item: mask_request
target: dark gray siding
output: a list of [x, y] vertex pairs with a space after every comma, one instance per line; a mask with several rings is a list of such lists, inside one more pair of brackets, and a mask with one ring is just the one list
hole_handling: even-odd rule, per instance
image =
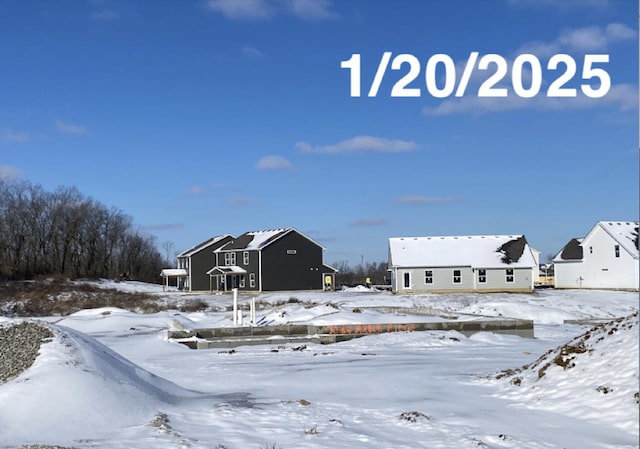
[[191, 256], [191, 262], [192, 266], [191, 271], [191, 291], [202, 291], [210, 289], [210, 284], [209, 275], [206, 274], [207, 271], [215, 266], [216, 259], [212, 249], [206, 248], [197, 253], [196, 253]]
[[219, 248], [230, 241], [233, 238], [229, 236], [199, 251], [191, 256], [191, 291], [208, 291], [211, 289], [210, 278], [207, 272], [217, 265], [215, 249]]
[[[259, 279], [260, 275], [259, 270], [259, 257], [260, 255], [258, 251], [252, 251], [246, 251], [249, 255], [249, 264], [247, 265], [244, 264], [244, 251], [239, 251], [237, 257], [240, 257], [236, 260], [238, 261], [237, 265], [247, 271], [247, 273], [245, 276], [245, 286], [243, 290], [254, 291], [258, 291], [260, 286]], [[255, 285], [253, 288], [250, 283], [250, 278], [251, 274], [255, 274]]]
[[[323, 248], [296, 232], [291, 232], [262, 249], [262, 291], [290, 290], [303, 290], [322, 289], [323, 257]], [[291, 254], [294, 250], [296, 254]]]

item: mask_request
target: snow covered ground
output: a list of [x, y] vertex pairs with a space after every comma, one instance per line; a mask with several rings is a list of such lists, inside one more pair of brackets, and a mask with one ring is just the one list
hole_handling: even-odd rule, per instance
[[[39, 321], [50, 324], [56, 337], [41, 347], [41, 353], [31, 368], [0, 386], [0, 448], [14, 448], [30, 444], [45, 444], [79, 448], [216, 448], [220, 449], [377, 448], [577, 448], [638, 448], [638, 293], [625, 292], [541, 290], [533, 294], [469, 294], [404, 296], [358, 288], [339, 292], [289, 292], [258, 295], [258, 318], [271, 322], [331, 324], [425, 320], [424, 316], [382, 313], [378, 307], [418, 308], [444, 314], [521, 318], [535, 320], [535, 339], [482, 332], [468, 337], [454, 331], [378, 334], [330, 345], [304, 344], [244, 346], [231, 349], [193, 350], [167, 339], [167, 330], [178, 323], [188, 327], [232, 326], [231, 295], [190, 295], [142, 283], [104, 283], [105, 287], [152, 293], [167, 301], [204, 300], [212, 306], [212, 313], [181, 313], [175, 310], [144, 315], [113, 308], [84, 310], [67, 317], [44, 317]], [[591, 324], [565, 324], [565, 320], [603, 319], [606, 324], [593, 329]], [[21, 320], [0, 318], [0, 324], [10, 325]], [[240, 301], [245, 308], [252, 296], [241, 296]]]

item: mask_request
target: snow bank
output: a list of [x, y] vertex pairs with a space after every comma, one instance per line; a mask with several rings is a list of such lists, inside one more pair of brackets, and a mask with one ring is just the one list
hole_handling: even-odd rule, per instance
[[503, 396], [516, 400], [524, 406], [564, 412], [568, 415], [603, 423], [637, 434], [639, 430], [639, 406], [640, 400], [638, 391], [639, 375], [638, 312], [629, 316], [598, 325], [566, 344], [549, 351], [534, 362], [519, 369], [506, 371], [497, 376], [505, 388]]
[[40, 346], [40, 354], [31, 367], [15, 378], [0, 386], [0, 426], [3, 444], [21, 444], [42, 442], [68, 444], [78, 439], [108, 435], [116, 428], [143, 424], [151, 419], [164, 404], [176, 404], [185, 399], [196, 396], [196, 393], [184, 389], [139, 367], [92, 338], [75, 330], [60, 326], [48, 325], [54, 335], [53, 340]]

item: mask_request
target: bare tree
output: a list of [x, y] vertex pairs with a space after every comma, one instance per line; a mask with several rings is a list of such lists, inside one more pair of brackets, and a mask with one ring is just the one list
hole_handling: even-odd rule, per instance
[[44, 191], [42, 187], [25, 182], [9, 182], [0, 179], [0, 279], [25, 279], [40, 275], [60, 275], [72, 277], [116, 277], [125, 272], [132, 278], [149, 281], [157, 281], [162, 264], [162, 257], [156, 248], [154, 238], [141, 235], [134, 230], [131, 217], [114, 208], [110, 209], [90, 198], [85, 197], [75, 188], [59, 188], [53, 193]]
[[171, 258], [171, 254], [174, 248], [174, 246], [173, 242], [169, 241], [165, 241], [162, 246], [165, 251], [166, 255], [165, 264], [168, 267], [173, 267], [174, 264]]

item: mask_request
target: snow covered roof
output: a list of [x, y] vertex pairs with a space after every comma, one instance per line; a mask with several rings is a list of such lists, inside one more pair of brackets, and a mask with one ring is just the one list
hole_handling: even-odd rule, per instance
[[639, 222], [604, 221], [600, 221], [590, 230], [586, 237], [582, 238], [575, 238], [569, 241], [561, 251], [553, 258], [554, 262], [573, 261], [580, 261], [583, 257], [583, 246], [587, 245], [588, 241], [597, 229], [601, 229], [611, 236], [614, 241], [635, 258], [639, 258], [638, 243], [638, 232]]
[[164, 277], [176, 277], [187, 276], [187, 271], [184, 269], [163, 269], [161, 272], [161, 276]]
[[198, 252], [202, 250], [215, 244], [220, 242], [227, 237], [234, 237], [230, 234], [225, 234], [223, 235], [215, 236], [179, 254], [177, 257], [189, 257]]
[[530, 267], [535, 267], [536, 263], [527, 242], [523, 235], [482, 235], [478, 236], [446, 236], [424, 237], [409, 237], [389, 238], [390, 265], [402, 267], [457, 267], [492, 268], [503, 268], [507, 266], [515, 268]]
[[294, 228], [281, 228], [279, 229], [275, 229], [247, 232], [241, 235], [226, 245], [216, 250], [218, 252], [230, 250], [260, 250], [282, 237], [291, 232], [295, 232], [321, 247], [321, 245]]
[[217, 274], [246, 274], [247, 272], [246, 270], [238, 266], [217, 266], [206, 272], [206, 274], [210, 275]]
[[[603, 229], [622, 247], [634, 257], [638, 258], [639, 254], [638, 247], [638, 234], [639, 222], [619, 222], [601, 221], [595, 224]], [[592, 229], [585, 239], [586, 240], [593, 231]]]

